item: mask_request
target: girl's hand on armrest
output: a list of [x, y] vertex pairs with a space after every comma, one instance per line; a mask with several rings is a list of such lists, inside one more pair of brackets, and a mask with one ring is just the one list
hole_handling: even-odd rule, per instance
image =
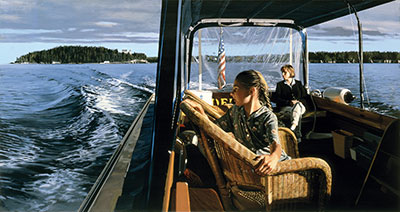
[[279, 160], [279, 157], [277, 157], [274, 155], [260, 155], [256, 157], [255, 160], [259, 162], [256, 168], [255, 167], [255, 172], [259, 175], [264, 176], [276, 169], [277, 164]]
[[199, 112], [203, 115], [207, 115], [206, 114], [202, 106], [198, 103], [197, 102], [190, 99], [186, 99], [182, 102], [185, 102], [192, 106], [195, 110]]

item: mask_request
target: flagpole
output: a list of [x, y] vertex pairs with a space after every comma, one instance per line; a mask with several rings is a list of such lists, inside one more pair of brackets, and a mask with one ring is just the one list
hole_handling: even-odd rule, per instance
[[202, 60], [201, 39], [201, 31], [203, 30], [199, 29], [198, 34], [198, 47], [199, 53], [198, 51], [199, 57], [199, 61], [198, 59], [199, 65], [199, 77], [198, 75], [199, 81], [199, 90], [202, 90]]
[[226, 85], [225, 73], [226, 65], [226, 58], [224, 45], [223, 40], [223, 29], [224, 28], [220, 27], [220, 38], [218, 50], [218, 78], [217, 76], [218, 84], [218, 88], [221, 89]]
[[290, 48], [289, 55], [289, 64], [292, 65], [293, 57], [293, 37], [292, 30], [290, 27], [289, 31], [290, 29], [290, 42], [289, 47], [290, 45], [289, 50]]

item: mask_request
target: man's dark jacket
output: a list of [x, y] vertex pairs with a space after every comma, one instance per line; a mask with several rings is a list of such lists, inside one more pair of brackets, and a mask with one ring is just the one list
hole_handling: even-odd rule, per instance
[[276, 90], [272, 95], [271, 100], [273, 102], [275, 102], [278, 109], [285, 106], [291, 106], [291, 101], [293, 100], [297, 100], [303, 103], [303, 105], [307, 108], [308, 108], [307, 104], [307, 100], [306, 100], [308, 95], [306, 90], [299, 80], [295, 80], [295, 84], [291, 88], [289, 85], [285, 84], [284, 80], [277, 83]]

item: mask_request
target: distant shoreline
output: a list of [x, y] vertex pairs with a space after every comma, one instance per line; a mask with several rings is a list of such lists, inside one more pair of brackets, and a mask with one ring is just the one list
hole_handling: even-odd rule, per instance
[[[102, 47], [69, 46], [61, 46], [52, 49], [33, 52], [29, 53], [18, 58], [15, 62], [11, 62], [11, 64], [89, 64], [93, 63], [110, 64], [148, 63], [154, 63], [158, 62], [158, 57], [147, 57], [144, 53], [128, 52], [120, 52]], [[317, 52], [309, 52], [309, 63], [359, 63], [358, 52], [354, 51], [338, 52], [328, 52], [321, 51]], [[400, 52], [390, 52], [368, 51], [363, 51], [363, 63], [391, 63], [400, 64]], [[246, 61], [260, 63], [266, 62], [263, 59], [265, 55], [238, 55], [236, 56], [227, 56], [226, 58], [227, 62], [244, 62]], [[217, 62], [218, 58], [214, 55], [204, 55], [205, 60], [209, 62]], [[289, 54], [277, 54], [275, 55], [268, 55], [272, 58], [277, 58], [284, 59], [289, 57]], [[191, 60], [197, 60], [194, 56]]]
[[70, 64], [148, 64], [157, 63], [157, 59], [156, 61], [152, 60], [143, 60], [145, 61], [130, 62], [132, 61], [120, 62], [112, 62], [106, 63], [102, 62], [98, 63], [97, 62], [79, 63], [31, 63], [27, 62], [19, 63], [12, 62], [4, 64], [0, 64], [0, 65], [13, 64], [34, 64], [53, 65], [57, 65], [61, 64], [65, 65]]
[[[351, 51], [349, 52], [309, 52], [309, 63], [359, 63], [358, 52]], [[382, 52], [373, 51], [369, 52], [363, 52], [363, 63], [400, 63], [400, 52]], [[236, 56], [226, 56], [227, 63], [232, 62], [256, 62], [263, 63], [265, 55], [247, 55], [245, 56], [241, 55]], [[289, 61], [290, 54], [272, 54], [267, 56], [269, 56], [269, 60], [279, 59], [280, 60], [285, 60]], [[217, 63], [219, 57], [212, 55], [204, 55], [205, 61]], [[194, 58], [191, 60], [198, 60], [198, 58]]]
[[[110, 65], [117, 64], [154, 64], [158, 62], [139, 63], [118, 62], [102, 63], [62, 63], [58, 64], [42, 63], [16, 63], [10, 62], [12, 63], [4, 64], [0, 64], [1, 65], [73, 65], [92, 64]], [[333, 62], [311, 62], [308, 64], [358, 64], [358, 62], [352, 63], [343, 63], [337, 62], [331, 61]], [[375, 63], [365, 62], [362, 64], [400, 64], [400, 62], [398, 63], [377, 62]], [[233, 63], [241, 63], [239, 62], [230, 62]]]
[[[18, 65], [74, 65], [91, 64], [102, 64], [106, 65], [119, 64], [149, 64], [158, 63], [156, 62], [150, 62], [146, 61], [148, 62], [138, 62], [134, 63], [130, 62], [120, 62], [100, 63], [95, 63], [91, 62], [87, 63], [31, 63], [27, 62], [21, 63], [15, 63], [13, 62], [7, 64]], [[1, 65], [8, 65], [6, 64], [0, 64]]]

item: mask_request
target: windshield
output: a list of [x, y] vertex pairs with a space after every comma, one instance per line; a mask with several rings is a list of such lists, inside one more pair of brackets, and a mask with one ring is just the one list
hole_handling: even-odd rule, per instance
[[[267, 82], [270, 90], [275, 91], [276, 83], [282, 80], [280, 69], [284, 64], [291, 64], [295, 68], [296, 74], [295, 78], [303, 82], [302, 57], [303, 57], [302, 42], [302, 34], [296, 30], [290, 28], [278, 27], [211, 27], [201, 29], [195, 32], [192, 52], [189, 88], [194, 90], [209, 89], [218, 89], [218, 67], [219, 63], [218, 56], [218, 52], [221, 52], [221, 44], [223, 44], [223, 49], [225, 52], [225, 68], [226, 84], [225, 89], [231, 89], [235, 76], [240, 72], [245, 70], [254, 69], [260, 71], [263, 75]], [[199, 71], [201, 75], [199, 78]]]

